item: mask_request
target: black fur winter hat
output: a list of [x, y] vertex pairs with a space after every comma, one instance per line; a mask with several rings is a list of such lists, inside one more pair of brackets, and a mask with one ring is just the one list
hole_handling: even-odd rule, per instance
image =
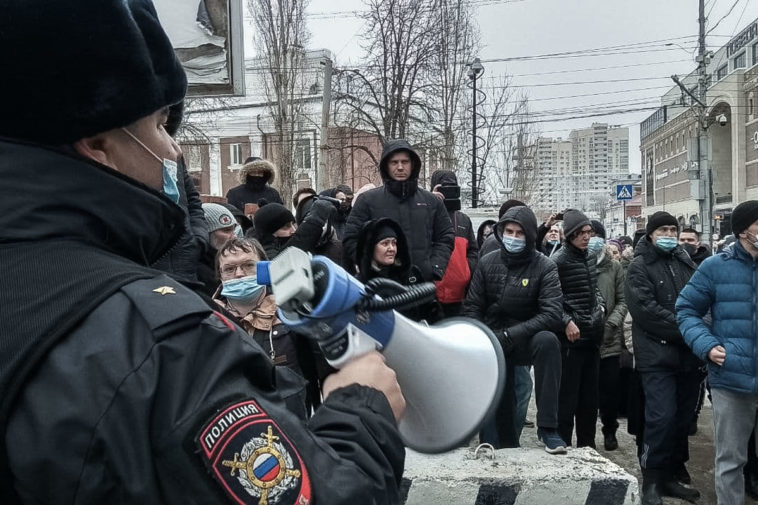
[[187, 83], [185, 74], [150, 0], [3, 0], [0, 4], [0, 45], [3, 49], [3, 66], [6, 70], [0, 80], [0, 96], [3, 100], [0, 118], [0, 136], [54, 145], [68, 143], [129, 124], [162, 108], [179, 102], [185, 95]]

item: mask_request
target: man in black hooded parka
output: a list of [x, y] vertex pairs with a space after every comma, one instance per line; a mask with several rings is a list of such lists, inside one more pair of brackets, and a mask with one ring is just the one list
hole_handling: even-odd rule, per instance
[[355, 204], [348, 218], [343, 239], [343, 252], [346, 263], [358, 264], [360, 259], [356, 257], [357, 240], [363, 225], [373, 219], [387, 217], [399, 224], [408, 241], [413, 264], [419, 267], [424, 281], [437, 281], [443, 278], [454, 244], [455, 235], [447, 212], [442, 201], [431, 193], [418, 186], [418, 180], [421, 168], [421, 159], [406, 140], [393, 140], [386, 143], [383, 150], [379, 168], [384, 185], [362, 194]]
[[[562, 314], [562, 293], [556, 264], [535, 249], [537, 222], [534, 214], [528, 207], [518, 206], [509, 209], [501, 218], [494, 230], [501, 247], [481, 257], [475, 270], [463, 308], [463, 315], [484, 322], [495, 334], [501, 343], [508, 365], [534, 365], [538, 436], [549, 453], [566, 453], [566, 445], [557, 433], [558, 421], [558, 396], [561, 377], [561, 350], [555, 331], [560, 327]], [[521, 426], [512, 427], [516, 400], [511, 394], [504, 394], [494, 418], [496, 432], [483, 430], [485, 436], [492, 437], [487, 441], [498, 447], [503, 447], [515, 437], [516, 447]]]

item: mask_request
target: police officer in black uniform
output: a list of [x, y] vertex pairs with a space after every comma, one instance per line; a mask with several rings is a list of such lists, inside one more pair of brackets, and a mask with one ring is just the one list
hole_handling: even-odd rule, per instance
[[190, 290], [149, 266], [171, 250], [183, 231], [184, 213], [176, 203], [176, 163], [181, 151], [164, 129], [169, 106], [183, 99], [187, 81], [150, 0], [82, 0], [75, 2], [8, 0], [0, 4], [0, 40], [4, 48], [4, 74], [0, 82], [0, 96], [5, 98], [0, 121], [0, 178], [4, 185], [0, 206], [0, 387], [0, 504], [182, 503], [340, 504], [397, 503], [405, 452], [395, 423], [405, 406], [396, 378], [377, 353], [369, 354], [325, 379], [324, 403], [307, 422], [287, 407], [303, 385], [277, 368], [248, 335], [212, 309]]

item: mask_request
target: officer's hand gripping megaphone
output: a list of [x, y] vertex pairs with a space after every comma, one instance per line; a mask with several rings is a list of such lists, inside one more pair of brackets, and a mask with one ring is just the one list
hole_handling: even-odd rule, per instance
[[505, 377], [505, 363], [501, 348], [491, 331], [484, 324], [469, 318], [450, 318], [432, 327], [414, 322], [392, 310], [366, 311], [359, 302], [367, 297], [364, 285], [326, 257], [310, 255], [291, 246], [270, 262], [259, 262], [257, 276], [259, 284], [271, 284], [279, 309], [279, 318], [294, 331], [317, 340], [330, 364], [337, 368], [357, 356], [378, 349], [385, 355], [387, 364], [394, 370], [406, 401], [406, 412], [398, 424], [405, 444], [412, 449], [427, 453], [443, 452], [464, 444], [475, 434], [502, 394]]

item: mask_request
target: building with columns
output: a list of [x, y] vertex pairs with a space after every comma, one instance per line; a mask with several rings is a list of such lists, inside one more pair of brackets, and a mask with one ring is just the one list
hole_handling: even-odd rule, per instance
[[[706, 191], [711, 191], [713, 223], [711, 229], [722, 237], [731, 232], [730, 218], [732, 209], [742, 201], [758, 198], [758, 19], [751, 22], [707, 60], [707, 76], [706, 119], [708, 142], [707, 158], [712, 182], [709, 189], [699, 177], [698, 134], [698, 106], [677, 85], [661, 98], [661, 107], [641, 124], [641, 168], [643, 176], [643, 217], [663, 209], [675, 216], [682, 225], [702, 230], [701, 203]], [[679, 78], [683, 85], [697, 96], [698, 74], [696, 69], [688, 75]]]

